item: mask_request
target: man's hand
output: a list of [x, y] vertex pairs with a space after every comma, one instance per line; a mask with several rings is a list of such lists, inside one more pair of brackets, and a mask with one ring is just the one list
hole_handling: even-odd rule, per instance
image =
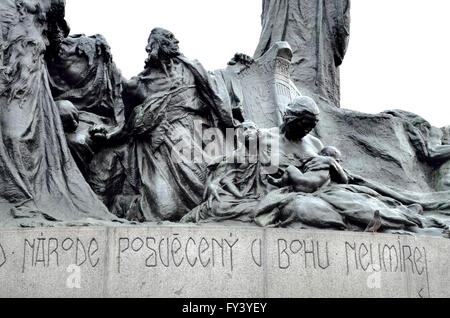
[[105, 126], [101, 125], [95, 125], [89, 129], [89, 133], [92, 139], [96, 142], [102, 142], [107, 140], [108, 138], [108, 132]]
[[245, 65], [245, 66], [249, 66], [254, 63], [254, 59], [251, 57], [242, 53], [236, 53], [234, 57], [228, 62], [228, 65], [235, 65], [239, 63]]

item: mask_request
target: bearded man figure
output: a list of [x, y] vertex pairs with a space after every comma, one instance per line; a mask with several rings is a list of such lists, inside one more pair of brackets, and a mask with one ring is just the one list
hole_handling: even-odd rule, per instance
[[[207, 161], [202, 135], [205, 129], [219, 127], [223, 130], [228, 127], [235, 127], [230, 105], [226, 105], [220, 96], [214, 78], [196, 61], [189, 60], [180, 53], [177, 40], [171, 32], [160, 28], [156, 28], [151, 31], [146, 49], [148, 56], [144, 71], [123, 85], [123, 96], [126, 122], [124, 126], [110, 132], [101, 127], [94, 128], [91, 133], [94, 138], [100, 138], [106, 146], [120, 145], [130, 140], [127, 158], [124, 162], [127, 179], [127, 184], [121, 193], [128, 195], [128, 199], [112, 208], [113, 212], [119, 216], [125, 216], [128, 208], [132, 207], [134, 211], [139, 210], [147, 221], [167, 220], [176, 221], [201, 202], [206, 178]], [[221, 140], [222, 131], [216, 131], [220, 136], [215, 140]], [[179, 152], [180, 145], [184, 149], [182, 156]]]

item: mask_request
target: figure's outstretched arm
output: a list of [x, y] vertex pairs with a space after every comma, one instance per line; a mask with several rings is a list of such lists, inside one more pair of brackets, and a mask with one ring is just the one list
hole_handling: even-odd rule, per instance
[[104, 147], [102, 148], [120, 145], [126, 142], [126, 141], [130, 136], [130, 130], [126, 124], [121, 124], [123, 125], [118, 126], [109, 132], [105, 127], [101, 125], [97, 125], [93, 127], [88, 131], [93, 141], [99, 146]]

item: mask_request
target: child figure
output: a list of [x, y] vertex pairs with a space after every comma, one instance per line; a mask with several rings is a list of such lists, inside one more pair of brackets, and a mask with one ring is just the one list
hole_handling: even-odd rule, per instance
[[302, 167], [304, 171], [303, 174], [300, 169], [292, 165], [287, 168], [282, 177], [278, 179], [268, 176], [269, 183], [279, 187], [292, 186], [295, 192], [313, 193], [329, 184], [333, 180], [339, 183], [348, 183], [348, 178], [342, 167], [340, 165], [342, 155], [338, 149], [334, 147], [329, 146], [322, 149], [318, 156], [329, 157], [328, 165], [323, 165], [319, 168], [315, 168], [307, 164], [313, 161], [317, 157], [312, 157], [306, 160]]

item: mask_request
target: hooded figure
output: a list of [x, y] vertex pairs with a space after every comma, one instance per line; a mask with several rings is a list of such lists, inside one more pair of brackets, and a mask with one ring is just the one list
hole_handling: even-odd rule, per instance
[[64, 1], [56, 0], [1, 0], [0, 5], [0, 24], [2, 32], [0, 78], [0, 222], [3, 226], [14, 225], [30, 226], [44, 224], [48, 221], [74, 221], [86, 218], [109, 219], [113, 217], [92, 191], [75, 164], [67, 145], [58, 109], [53, 100], [49, 84], [47, 68], [44, 58], [44, 54], [54, 41], [60, 40], [53, 32], [67, 34], [67, 25], [64, 21]]

